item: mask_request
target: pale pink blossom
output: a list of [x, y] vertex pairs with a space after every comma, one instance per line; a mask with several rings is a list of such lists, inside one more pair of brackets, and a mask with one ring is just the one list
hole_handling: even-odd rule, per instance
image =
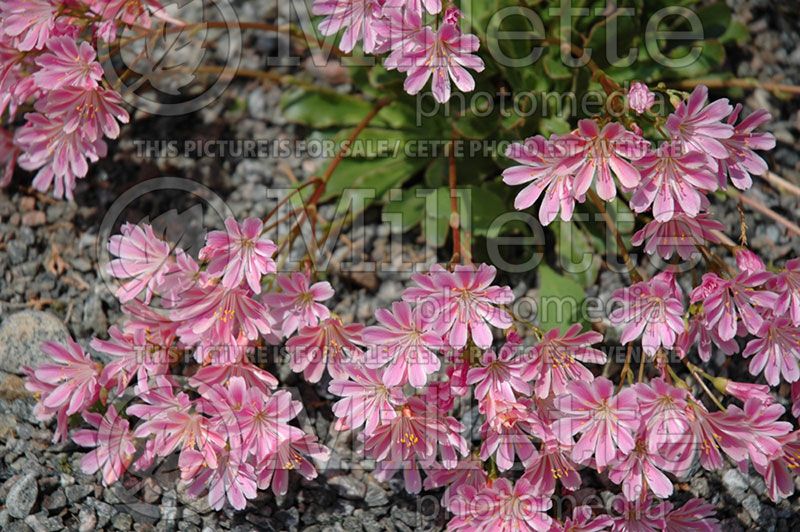
[[665, 532], [687, 532], [691, 531], [704, 532], [717, 532], [721, 530], [720, 524], [714, 516], [715, 512], [715, 508], [704, 500], [699, 498], [693, 498], [686, 502], [679, 508], [669, 511], [666, 516], [666, 525]]
[[564, 523], [554, 523], [548, 532], [599, 532], [607, 529], [612, 525], [613, 521], [611, 517], [607, 515], [601, 515], [595, 516], [591, 506], [575, 506], [571, 517], [565, 518]]
[[791, 317], [792, 321], [795, 326], [800, 326], [800, 258], [791, 259], [786, 262], [785, 269], [774, 276], [768, 281], [768, 288], [779, 296], [776, 307], [774, 311], [776, 315], [783, 315], [787, 314]]
[[652, 496], [649, 495], [632, 500], [622, 497], [616, 497], [613, 502], [612, 507], [617, 516], [613, 516], [612, 532], [662, 532], [666, 526], [666, 514], [672, 506], [668, 503], [654, 503]]
[[119, 93], [111, 89], [95, 88], [66, 87], [49, 92], [41, 104], [37, 104], [36, 109], [51, 119], [64, 121], [64, 129], [66, 133], [79, 132], [87, 141], [96, 141], [103, 135], [114, 140], [119, 136], [120, 128], [119, 123], [128, 123], [129, 115], [122, 106], [123, 101]]
[[623, 329], [619, 341], [626, 345], [641, 336], [643, 351], [653, 357], [661, 347], [671, 349], [674, 345], [678, 334], [684, 331], [682, 316], [684, 311], [682, 302], [676, 296], [672, 288], [665, 278], [656, 277], [648, 281], [642, 281], [631, 286], [619, 289], [612, 295], [612, 301], [618, 302], [622, 305], [610, 313], [609, 319], [615, 326]]
[[736, 188], [747, 191], [752, 185], [752, 175], [764, 175], [768, 170], [768, 166], [762, 157], [757, 154], [754, 150], [770, 150], [774, 148], [776, 143], [775, 136], [767, 132], [756, 132], [755, 129], [770, 121], [772, 116], [764, 109], [757, 110], [742, 120], [739, 124], [735, 124], [742, 110], [741, 104], [737, 104], [728, 119], [727, 123], [733, 126], [733, 136], [720, 141], [729, 153], [728, 158], [718, 160], [718, 175], [721, 187], [725, 185], [727, 176]]
[[736, 382], [728, 379], [716, 378], [714, 382], [716, 388], [724, 393], [734, 397], [745, 403], [751, 398], [756, 399], [766, 406], [775, 402], [771, 390], [770, 386], [761, 384]]
[[264, 461], [257, 464], [257, 477], [259, 489], [266, 489], [270, 487], [275, 495], [282, 496], [288, 492], [288, 475], [290, 471], [294, 471], [308, 480], [316, 478], [318, 474], [316, 469], [308, 458], [312, 458], [324, 462], [330, 458], [330, 450], [317, 442], [316, 437], [299, 432], [292, 432], [289, 438], [280, 441], [276, 450]]
[[616, 458], [618, 452], [625, 454], [630, 453], [635, 447], [634, 434], [640, 422], [635, 392], [629, 388], [621, 390], [618, 394], [614, 394], [614, 384], [609, 380], [601, 376], [590, 383], [577, 381], [567, 385], [567, 393], [556, 398], [554, 405], [558, 418], [552, 425], [553, 432], [563, 444], [570, 444], [574, 435], [581, 433], [580, 437], [572, 450], [572, 457], [576, 462], [585, 464], [594, 456], [598, 469], [603, 469]]
[[205, 389], [224, 384], [233, 378], [242, 378], [249, 388], [255, 388], [268, 395], [278, 386], [278, 381], [271, 373], [257, 366], [249, 360], [247, 354], [251, 348], [245, 336], [241, 336], [236, 340], [231, 339], [218, 346], [207, 346], [200, 345], [195, 348], [195, 357], [200, 363], [207, 364], [200, 368], [190, 379], [189, 383], [203, 393]]
[[640, 383], [635, 386], [641, 416], [647, 435], [646, 441], [648, 453], [657, 453], [667, 445], [678, 444], [685, 440], [686, 435], [691, 428], [690, 421], [687, 412], [687, 404], [688, 394], [686, 390], [678, 388], [666, 382], [661, 378], [652, 379], [649, 383]]
[[57, 387], [58, 385], [43, 381], [36, 377], [35, 371], [31, 367], [23, 366], [22, 371], [25, 375], [25, 389], [36, 395], [37, 401], [33, 409], [33, 414], [37, 420], [45, 422], [50, 421], [55, 415], [57, 424], [52, 440], [55, 443], [66, 441], [69, 427], [69, 419], [66, 412], [69, 405], [63, 405], [57, 408], [49, 408], [44, 405], [42, 399], [50, 395]]
[[136, 450], [133, 435], [130, 431], [128, 420], [119, 416], [114, 406], [110, 404], [105, 415], [91, 412], [83, 413], [83, 419], [97, 430], [84, 429], [76, 431], [72, 438], [74, 442], [83, 447], [95, 447], [92, 451], [84, 455], [81, 460], [81, 468], [84, 473], [92, 474], [101, 469], [104, 484], [107, 486], [117, 481], [124, 473], [132, 463]]
[[403, 294], [404, 300], [422, 307], [422, 311], [427, 321], [436, 331], [441, 332], [450, 346], [459, 350], [466, 345], [469, 336], [478, 347], [485, 349], [491, 346], [493, 338], [489, 324], [504, 330], [511, 326], [512, 321], [507, 311], [498, 306], [513, 302], [513, 293], [508, 286], [491, 286], [496, 274], [496, 268], [481, 263], [478, 267], [462, 265], [457, 266], [453, 272], [449, 272], [440, 267], [434, 267], [429, 274], [415, 274], [412, 279], [416, 285], [405, 290]]
[[305, 378], [310, 382], [319, 382], [326, 368], [333, 379], [346, 379], [350, 372], [350, 366], [356, 363], [361, 363], [364, 355], [361, 347], [363, 343], [363, 325], [355, 323], [345, 325], [339, 317], [332, 316], [327, 319], [320, 321], [318, 325], [301, 327], [297, 335], [288, 340], [286, 346], [291, 357], [290, 364], [293, 371], [298, 373], [303, 372]]
[[110, 340], [92, 339], [90, 346], [97, 351], [112, 356], [112, 361], [105, 366], [100, 378], [100, 383], [107, 388], [116, 387], [117, 393], [121, 394], [135, 376], [137, 381], [136, 392], [146, 391], [149, 379], [165, 374], [169, 370], [170, 354], [170, 345], [163, 343], [155, 338], [149, 338], [144, 330], [125, 331], [113, 326], [108, 330]]
[[732, 138], [735, 129], [730, 124], [721, 122], [732, 113], [733, 109], [726, 98], [717, 100], [707, 105], [708, 99], [708, 87], [699, 84], [686, 101], [680, 103], [673, 114], [668, 117], [666, 123], [666, 128], [673, 137], [680, 140], [686, 149], [693, 151], [705, 157], [712, 157], [716, 159], [725, 159], [729, 157], [729, 152], [721, 140]]
[[499, 355], [492, 350], [487, 350], [483, 355], [479, 366], [472, 367], [468, 372], [466, 384], [475, 385], [475, 399], [482, 400], [488, 396], [495, 401], [515, 402], [517, 393], [524, 397], [530, 394], [531, 388], [523, 377], [524, 361], [518, 355], [518, 344], [512, 341], [511, 345], [507, 344], [499, 351]]
[[99, 382], [102, 365], [96, 362], [72, 339], [68, 337], [66, 345], [48, 341], [41, 345], [42, 352], [51, 357], [54, 362], [42, 364], [34, 370], [34, 375], [39, 382], [55, 387], [40, 399], [45, 408], [55, 411], [64, 408], [67, 416], [86, 410], [98, 400], [100, 388]]
[[312, 14], [324, 17], [319, 26], [320, 33], [325, 36], [334, 35], [344, 29], [339, 47], [345, 53], [351, 52], [362, 38], [364, 51], [369, 54], [375, 52], [381, 38], [379, 30], [382, 16], [382, 2], [378, 0], [315, 0], [312, 7]]
[[569, 383], [575, 381], [590, 381], [594, 379], [593, 373], [580, 363], [605, 364], [607, 357], [602, 351], [590, 347], [602, 340], [602, 335], [592, 331], [581, 333], [581, 325], [573, 324], [563, 335], [559, 329], [553, 329], [547, 332], [539, 343], [532, 347], [528, 355], [522, 377], [525, 381], [533, 381], [533, 389], [537, 397], [542, 399], [565, 392]]
[[276, 281], [282, 292], [265, 294], [263, 300], [276, 320], [281, 326], [281, 332], [284, 337], [289, 337], [301, 326], [314, 326], [330, 316], [329, 309], [321, 303], [334, 296], [334, 291], [329, 282], [318, 282], [311, 285], [308, 273], [295, 272], [288, 275], [278, 275]]
[[455, 516], [448, 524], [448, 530], [510, 532], [537, 532], [548, 529], [553, 521], [546, 512], [552, 505], [551, 498], [534, 493], [527, 479], [519, 479], [513, 484], [508, 479], [500, 478], [478, 490], [470, 486], [462, 486], [450, 509]]
[[781, 438], [787, 435], [792, 429], [792, 424], [788, 422], [778, 421], [786, 411], [782, 405], [773, 402], [765, 403], [755, 397], [747, 400], [741, 409], [735, 405], [728, 406], [726, 413], [728, 418], [736, 422], [745, 448], [750, 459], [755, 466], [763, 468], [767, 466], [769, 461], [781, 452]]
[[234, 449], [227, 450], [221, 449], [218, 463], [214, 469], [201, 462], [202, 457], [197, 452], [185, 453], [180, 463], [182, 480], [187, 481], [189, 485], [188, 494], [193, 497], [197, 497], [204, 489], [208, 487], [208, 503], [214, 510], [221, 510], [227, 501], [235, 510], [243, 510], [246, 506], [247, 500], [255, 498], [257, 494], [257, 485], [254, 467], [241, 454], [240, 450]]
[[683, 212], [676, 212], [672, 218], [666, 221], [651, 220], [631, 237], [631, 245], [638, 246], [644, 245], [644, 251], [650, 255], [656, 254], [662, 258], [668, 260], [676, 253], [684, 260], [689, 260], [695, 255], [700, 253], [697, 246], [706, 246], [720, 242], [714, 231], [723, 231], [724, 227], [722, 223], [711, 218], [709, 214], [701, 212], [693, 217]]
[[117, 290], [115, 294], [122, 304], [130, 301], [142, 294], [145, 303], [149, 302], [163, 280], [169, 269], [171, 248], [169, 244], [155, 235], [153, 228], [148, 224], [135, 225], [127, 223], [121, 227], [120, 234], [114, 235], [109, 239], [108, 248], [109, 253], [115, 257], [107, 266], [108, 273], [117, 279], [126, 280]]
[[687, 151], [674, 144], [664, 144], [656, 150], [638, 160], [637, 163], [641, 170], [642, 180], [629, 202], [633, 210], [638, 213], [644, 212], [651, 207], [655, 219], [662, 222], [672, 219], [677, 213], [681, 212], [692, 218], [699, 214], [703, 205], [704, 193], [715, 191], [718, 186], [716, 176], [709, 170], [706, 156], [702, 153]]
[[576, 466], [571, 457], [571, 445], [567, 446], [560, 444], [555, 438], [547, 436], [543, 441], [540, 451], [527, 464], [523, 477], [529, 481], [534, 493], [539, 493], [545, 495], [552, 495], [555, 491], [557, 482], [560, 482], [563, 487], [571, 491], [579, 490], [582, 480]]
[[517, 456], [525, 467], [535, 458], [538, 453], [536, 448], [531, 441], [531, 437], [543, 438], [546, 431], [542, 422], [529, 406], [527, 402], [509, 402], [488, 400], [493, 403], [492, 412], [484, 412], [488, 419], [481, 429], [483, 440], [480, 452], [481, 459], [486, 461], [493, 455], [499, 471], [508, 471], [513, 465]]
[[261, 292], [261, 278], [268, 273], [275, 273], [276, 267], [272, 257], [278, 247], [262, 234], [263, 222], [257, 218], [248, 218], [240, 224], [232, 218], [227, 218], [225, 222], [226, 231], [211, 231], [206, 238], [206, 245], [200, 252], [199, 259], [209, 261], [206, 272], [212, 277], [222, 277], [222, 287], [230, 289], [238, 287], [244, 279], [252, 291], [257, 294]]
[[0, 4], [0, 31], [13, 39], [14, 46], [21, 51], [27, 51], [44, 48], [54, 31], [56, 22], [57, 6], [52, 0], [6, 0]]
[[771, 458], [770, 462], [765, 466], [754, 465], [757, 472], [764, 477], [767, 488], [767, 493], [771, 500], [777, 502], [794, 494], [795, 490], [795, 480], [800, 463], [800, 431], [796, 431], [779, 438], [781, 450]]
[[459, 461], [454, 468], [448, 469], [437, 463], [432, 464], [426, 469], [427, 476], [424, 482], [424, 489], [429, 490], [441, 487], [446, 487], [442, 500], [445, 507], [449, 508], [457, 499], [457, 495], [462, 486], [469, 486], [478, 491], [482, 490], [486, 485], [488, 477], [481, 460], [473, 454]]
[[646, 84], [637, 81], [631, 84], [627, 97], [629, 106], [638, 114], [642, 114], [651, 109], [655, 102], [655, 95]]
[[54, 37], [47, 42], [48, 52], [36, 57], [35, 63], [42, 68], [34, 74], [34, 79], [39, 87], [49, 90], [58, 89], [64, 87], [75, 87], [85, 89], [95, 89], [103, 76], [102, 66], [96, 61], [96, 53], [93, 47], [87, 42], [78, 43], [70, 37]]
[[656, 497], [664, 499], [670, 497], [673, 492], [673, 485], [671, 480], [661, 471], [669, 468], [669, 461], [663, 457], [663, 453], [649, 450], [645, 434], [641, 432], [636, 441], [634, 449], [628, 454], [610, 464], [608, 474], [610, 480], [622, 486], [622, 493], [629, 500], [634, 500], [643, 496], [645, 491], [649, 489]]
[[701, 359], [705, 362], [710, 361], [714, 346], [718, 347], [722, 352], [729, 356], [739, 351], [739, 346], [735, 339], [731, 339], [723, 340], [719, 335], [717, 328], [712, 328], [707, 325], [707, 321], [704, 309], [699, 309], [696, 313], [690, 316], [688, 322], [688, 328], [677, 337], [675, 344], [675, 349], [682, 358], [688, 355], [692, 347], [697, 343], [697, 350]]
[[433, 15], [441, 13], [442, 7], [442, 0], [386, 0], [385, 9], [400, 9], [408, 11], [419, 17], [423, 16], [425, 12]]
[[409, 383], [413, 386], [419, 388], [425, 385], [429, 376], [439, 370], [441, 363], [435, 352], [442, 344], [441, 335], [427, 328], [421, 306], [414, 309], [405, 301], [392, 303], [392, 309], [376, 309], [375, 316], [380, 325], [366, 328], [363, 333], [365, 343], [371, 346], [366, 365], [373, 368], [387, 366], [383, 370], [383, 381], [388, 386], [402, 385]]
[[401, 387], [387, 386], [382, 379], [382, 371], [354, 365], [349, 370], [348, 379], [333, 379], [329, 385], [328, 391], [332, 394], [343, 398], [332, 405], [332, 411], [336, 419], [335, 426], [336, 430], [356, 430], [364, 425], [364, 434], [368, 436], [374, 433], [377, 426], [386, 423], [397, 416], [395, 407], [404, 403], [405, 399]]
[[798, 363], [800, 359], [800, 329], [788, 318], [780, 317], [764, 321], [757, 334], [757, 338], [750, 341], [741, 353], [744, 358], [753, 357], [748, 368], [751, 374], [756, 376], [763, 372], [766, 381], [772, 386], [776, 386], [780, 383], [781, 377], [787, 382], [793, 383], [800, 380], [800, 367]]

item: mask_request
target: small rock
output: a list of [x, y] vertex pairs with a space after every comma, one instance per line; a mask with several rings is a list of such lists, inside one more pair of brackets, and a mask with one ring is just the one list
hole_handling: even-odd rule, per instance
[[53, 341], [65, 343], [69, 335], [68, 331], [62, 322], [51, 313], [40, 311], [23, 311], [11, 315], [5, 319], [0, 327], [0, 345], [4, 347], [0, 353], [0, 370], [22, 375], [22, 366], [35, 367], [50, 360], [41, 350], [41, 343], [45, 341]]
[[88, 498], [84, 504], [93, 508], [94, 512], [97, 517], [97, 526], [101, 528], [105, 527], [105, 525], [109, 523], [115, 512], [113, 507], [109, 504], [101, 501], [95, 498]]
[[63, 489], [58, 489], [49, 495], [45, 496], [44, 501], [43, 499], [42, 507], [46, 510], [55, 512], [65, 507], [67, 503], [67, 499], [65, 493]]
[[339, 495], [347, 499], [356, 500], [360, 500], [364, 499], [367, 489], [365, 483], [349, 475], [341, 475], [327, 479], [328, 484], [334, 487]]
[[38, 496], [38, 486], [34, 474], [28, 474], [14, 484], [11, 488], [6, 499], [6, 505], [9, 515], [18, 519], [23, 519], [28, 516], [33, 508]]
[[23, 225], [31, 227], [37, 227], [46, 224], [46, 216], [44, 212], [38, 211], [32, 211], [24, 214], [23, 215], [21, 220]]
[[9, 259], [12, 265], [17, 265], [22, 263], [26, 260], [27, 256], [27, 246], [22, 242], [18, 240], [13, 240], [7, 244], [6, 249]]
[[79, 532], [92, 532], [96, 528], [97, 522], [97, 518], [92, 508], [84, 505], [81, 509], [78, 516], [79, 526], [78, 528]]
[[18, 425], [15, 416], [10, 414], [2, 414], [0, 417], [0, 440], [6, 441], [15, 434]]
[[86, 498], [94, 490], [93, 486], [81, 485], [72, 485], [68, 486], [64, 489], [66, 496], [70, 503], [74, 504]]
[[722, 482], [732, 496], [740, 503], [744, 499], [745, 493], [748, 489], [748, 485], [747, 481], [739, 471], [735, 469], [730, 469], [724, 473], [722, 477]]
[[111, 524], [115, 530], [126, 531], [130, 530], [133, 525], [133, 520], [132, 516], [126, 513], [119, 513], [113, 517], [111, 521]]
[[371, 507], [375, 507], [387, 505], [389, 502], [386, 492], [380, 486], [373, 482], [368, 482], [365, 498], [367, 505]]
[[755, 494], [750, 494], [741, 502], [742, 506], [748, 513], [755, 523], [760, 523], [761, 509], [761, 505], [758, 498]]
[[31, 527], [36, 532], [55, 532], [61, 530], [63, 530], [64, 526], [61, 518], [57, 516], [52, 517], [48, 517], [46, 512], [41, 512], [25, 518], [25, 523]]

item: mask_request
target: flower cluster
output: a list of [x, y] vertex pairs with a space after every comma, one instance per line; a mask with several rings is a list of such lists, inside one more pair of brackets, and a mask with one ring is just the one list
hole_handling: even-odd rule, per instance
[[[320, 33], [327, 36], [342, 32], [339, 48], [349, 54], [360, 42], [366, 54], [388, 54], [383, 65], [390, 70], [396, 70], [406, 75], [405, 91], [411, 95], [418, 94], [430, 80], [433, 94], [437, 102], [444, 103], [451, 98], [452, 84], [465, 93], [474, 90], [475, 82], [467, 68], [478, 72], [484, 71], [484, 62], [475, 54], [480, 45], [477, 36], [462, 33], [459, 25], [461, 14], [457, 7], [451, 6], [444, 9], [441, 0], [314, 0], [313, 14], [324, 17], [319, 26]], [[425, 25], [426, 16], [434, 16], [433, 25]]]

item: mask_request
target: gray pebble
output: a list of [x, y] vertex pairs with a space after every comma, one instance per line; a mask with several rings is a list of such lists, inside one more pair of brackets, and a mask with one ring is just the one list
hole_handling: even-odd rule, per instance
[[10, 516], [19, 519], [23, 519], [28, 516], [31, 512], [38, 496], [38, 486], [34, 474], [28, 474], [16, 482], [11, 488], [6, 498], [6, 507]]
[[34, 367], [51, 360], [41, 350], [41, 343], [48, 340], [64, 343], [70, 334], [59, 318], [47, 312], [30, 310], [16, 313], [11, 315], [4, 320], [0, 326], [0, 345], [4, 347], [0, 352], [0, 370], [11, 373], [22, 374], [22, 366], [29, 366]]

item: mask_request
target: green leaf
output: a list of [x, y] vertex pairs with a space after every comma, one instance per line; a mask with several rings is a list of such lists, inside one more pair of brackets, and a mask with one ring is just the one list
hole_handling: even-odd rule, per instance
[[286, 92], [281, 99], [281, 108], [287, 121], [321, 129], [337, 126], [356, 126], [369, 113], [374, 105], [357, 97], [323, 90], [311, 91], [304, 89], [293, 89]]
[[582, 286], [587, 288], [595, 284], [598, 277], [602, 261], [596, 251], [589, 236], [575, 223], [556, 221], [551, 227], [557, 239], [557, 251], [560, 268], [564, 271], [564, 275], [576, 281]]
[[322, 201], [328, 201], [338, 196], [348, 189], [360, 189], [367, 199], [367, 205], [380, 198], [390, 189], [399, 187], [418, 172], [423, 166], [426, 160], [420, 159], [410, 159], [403, 157], [396, 158], [354, 159], [346, 159], [342, 161], [332, 176], [326, 188]]
[[387, 221], [391, 223], [396, 224], [399, 217], [402, 232], [407, 232], [421, 224], [425, 215], [425, 198], [419, 187], [414, 187], [402, 191], [401, 197], [397, 199], [390, 198], [384, 206], [383, 211]]
[[538, 315], [541, 328], [547, 330], [554, 328], [559, 328], [563, 331], [573, 324], [580, 321], [586, 325], [586, 320], [581, 318], [581, 310], [585, 297], [584, 288], [574, 280], [559, 274], [545, 264], [541, 264], [537, 270], [539, 274], [539, 296]]

